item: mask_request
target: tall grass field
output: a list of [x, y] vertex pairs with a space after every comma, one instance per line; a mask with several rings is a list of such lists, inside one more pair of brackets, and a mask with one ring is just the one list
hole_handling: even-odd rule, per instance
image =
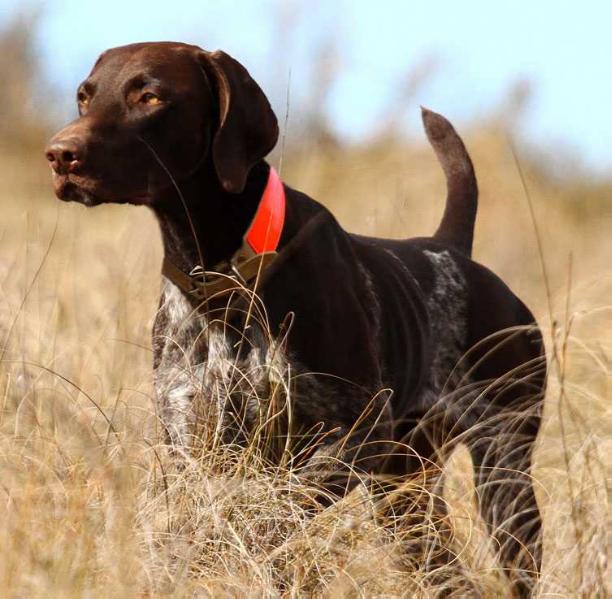
[[[424, 532], [399, 513], [393, 526], [379, 518], [379, 503], [366, 483], [326, 510], [314, 502], [316, 491], [287, 467], [268, 465], [256, 447], [206, 446], [178, 467], [164, 442], [153, 394], [150, 331], [160, 293], [161, 239], [152, 215], [145, 208], [103, 206], [92, 209], [54, 199], [42, 149], [26, 153], [0, 153], [0, 595], [7, 597], [359, 597], [508, 597], [508, 581], [495, 556], [495, 548], [477, 512], [471, 460], [465, 448], [457, 447], [444, 467], [442, 485], [433, 490], [418, 476], [406, 481], [402, 491], [424, 516], [428, 536], [454, 557], [435, 568], [406, 549]], [[610, 368], [612, 333], [611, 207], [612, 183], [555, 175], [542, 166], [543, 161], [513, 148], [499, 126], [484, 122], [461, 132], [474, 160], [481, 190], [473, 257], [499, 274], [534, 312], [544, 332], [549, 368], [544, 420], [535, 453], [534, 482], [544, 524], [543, 567], [535, 594], [539, 597], [604, 597], [606, 593], [606, 460], [610, 454]], [[349, 231], [397, 238], [431, 234], [442, 215], [445, 193], [443, 175], [422, 135], [409, 143], [383, 133], [369, 144], [347, 147], [324, 140], [313, 141], [271, 158], [287, 182], [325, 203]], [[440, 523], [434, 507], [440, 500], [447, 506], [445, 521]]]

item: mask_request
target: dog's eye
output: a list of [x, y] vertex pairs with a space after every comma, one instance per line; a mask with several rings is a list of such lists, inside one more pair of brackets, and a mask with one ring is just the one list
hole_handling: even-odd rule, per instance
[[83, 107], [87, 107], [89, 103], [89, 98], [87, 94], [83, 91], [79, 91], [77, 94], [77, 101], [79, 105]]
[[149, 105], [157, 105], [161, 103], [161, 99], [156, 95], [150, 92], [144, 92], [140, 97], [138, 102]]

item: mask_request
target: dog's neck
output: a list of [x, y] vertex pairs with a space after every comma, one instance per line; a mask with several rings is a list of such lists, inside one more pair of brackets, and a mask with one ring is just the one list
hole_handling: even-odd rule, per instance
[[161, 231], [165, 257], [184, 272], [189, 273], [197, 264], [211, 270], [221, 262], [230, 258], [239, 247], [243, 237], [253, 219], [267, 182], [269, 167], [265, 161], [260, 161], [250, 171], [244, 190], [237, 194], [229, 193], [222, 188], [211, 165], [206, 165], [191, 178], [179, 184], [180, 194], [173, 188], [154, 200], [152, 207], [157, 217]]

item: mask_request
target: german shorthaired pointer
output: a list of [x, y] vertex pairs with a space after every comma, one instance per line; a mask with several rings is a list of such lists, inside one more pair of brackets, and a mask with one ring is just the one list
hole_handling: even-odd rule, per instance
[[[222, 51], [208, 52], [191, 45], [170, 42], [133, 44], [104, 52], [77, 92], [79, 117], [54, 136], [46, 150], [58, 198], [94, 206], [105, 202], [147, 205], [158, 218], [164, 249], [161, 301], [153, 332], [155, 382], [160, 413], [172, 445], [187, 451], [202, 432], [200, 413], [207, 412], [220, 439], [244, 443], [266, 415], [274, 390], [287, 381], [280, 432], [271, 438], [294, 439], [306, 473], [315, 471], [330, 493], [342, 493], [356, 480], [346, 469], [314, 468], [336, 456], [354, 472], [406, 476], [426, 460], [439, 461], [443, 443], [465, 441], [474, 460], [481, 512], [499, 544], [499, 553], [521, 595], [532, 589], [541, 561], [540, 520], [530, 478], [531, 451], [539, 427], [546, 368], [542, 340], [531, 313], [498, 277], [470, 259], [477, 202], [477, 187], [472, 164], [462, 141], [444, 117], [423, 109], [423, 125], [447, 177], [448, 197], [441, 224], [433, 237], [399, 240], [372, 238], [346, 233], [323, 205], [282, 183], [264, 158], [278, 142], [277, 120], [264, 93], [242, 65]], [[302, 440], [316, 431], [322, 439], [309, 450]]]

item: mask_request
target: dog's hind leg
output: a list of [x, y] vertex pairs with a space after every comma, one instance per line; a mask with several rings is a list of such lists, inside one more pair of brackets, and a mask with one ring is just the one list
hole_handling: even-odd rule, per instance
[[446, 502], [443, 495], [444, 481], [444, 459], [448, 450], [443, 445], [443, 424], [441, 415], [426, 417], [422, 415], [396, 424], [396, 433], [398, 441], [394, 446], [394, 452], [386, 462], [384, 471], [388, 477], [381, 486], [382, 492], [377, 503], [377, 515], [383, 525], [393, 531], [394, 538], [400, 542], [402, 557], [410, 571], [418, 571], [426, 573], [427, 580], [440, 590], [449, 582], [452, 569], [449, 564], [457, 562], [452, 546], [453, 532]]
[[540, 403], [529, 400], [530, 407], [526, 409], [500, 410], [479, 423], [474, 434], [467, 443], [474, 463], [475, 481], [480, 511], [497, 546], [497, 553], [501, 564], [511, 581], [515, 593], [521, 597], [528, 597], [534, 589], [540, 571], [542, 555], [541, 519], [535, 496], [532, 475], [532, 452], [540, 422]]

